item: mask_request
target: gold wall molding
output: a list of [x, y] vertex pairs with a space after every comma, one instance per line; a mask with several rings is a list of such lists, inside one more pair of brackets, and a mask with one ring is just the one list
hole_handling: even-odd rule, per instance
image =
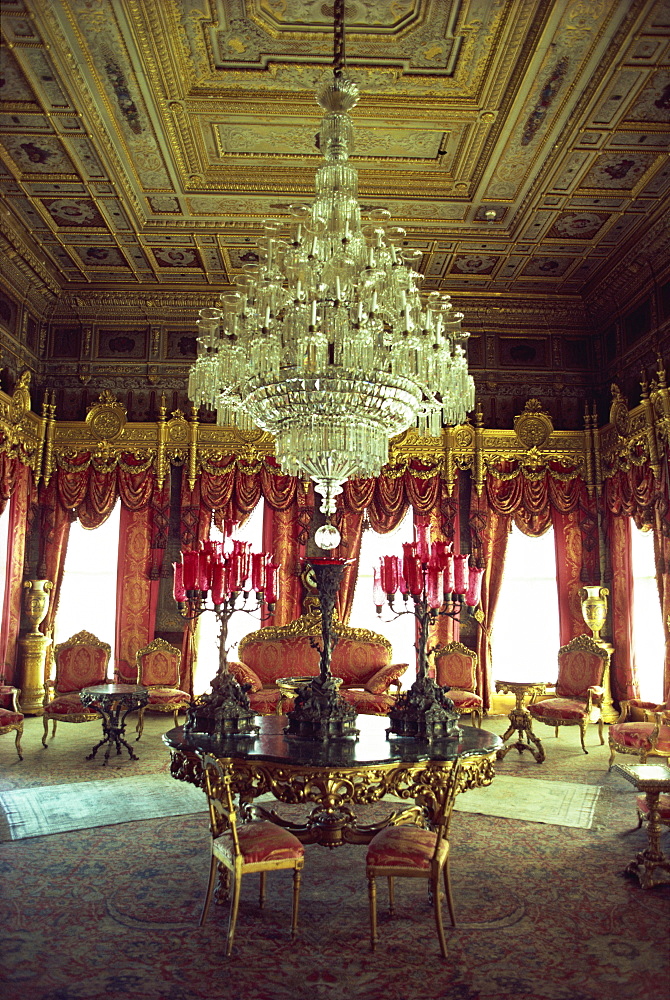
[[[648, 465], [659, 482], [670, 450], [670, 393], [663, 361], [659, 358], [655, 378], [643, 382], [642, 402], [631, 411], [617, 386], [613, 386], [609, 424], [598, 429], [595, 409], [585, 408], [583, 431], [556, 431], [550, 416], [535, 397], [528, 400], [522, 412], [514, 418], [514, 430], [486, 429], [480, 407], [466, 424], [443, 430], [441, 437], [421, 437], [412, 429], [390, 441], [388, 475], [401, 475], [413, 460], [422, 466], [412, 474], [428, 478], [438, 473], [453, 491], [459, 469], [471, 472], [476, 491], [481, 494], [488, 473], [499, 479], [511, 479], [520, 474], [535, 480], [547, 474], [562, 481], [577, 477], [585, 480], [590, 494], [600, 495], [604, 479], [635, 466]], [[223, 459], [231, 455], [252, 471], [275, 454], [272, 436], [259, 430], [247, 432], [200, 422], [194, 407], [187, 416], [179, 409], [168, 415], [166, 396], [162, 395], [157, 422], [128, 422], [125, 407], [110, 390], [104, 390], [82, 421], [57, 421], [53, 391], [46, 391], [41, 417], [31, 411], [29, 371], [21, 376], [11, 397], [0, 391], [0, 449], [31, 468], [37, 480], [49, 481], [56, 467], [73, 470], [82, 468], [80, 454], [87, 453], [87, 462], [101, 470], [119, 466], [134, 472], [154, 467], [161, 487], [172, 464], [185, 466], [190, 490], [194, 488], [199, 472], [218, 473]], [[126, 465], [122, 455], [131, 454], [136, 464]]]

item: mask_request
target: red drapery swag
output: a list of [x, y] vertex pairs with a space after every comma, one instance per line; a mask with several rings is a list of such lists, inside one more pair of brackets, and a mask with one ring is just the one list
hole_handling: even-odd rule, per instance
[[17, 644], [20, 630], [26, 538], [30, 515], [36, 499], [32, 470], [17, 459], [8, 457], [5, 453], [0, 453], [0, 514], [9, 501], [7, 559], [4, 596], [1, 610], [0, 649], [0, 671], [6, 683], [17, 684]]

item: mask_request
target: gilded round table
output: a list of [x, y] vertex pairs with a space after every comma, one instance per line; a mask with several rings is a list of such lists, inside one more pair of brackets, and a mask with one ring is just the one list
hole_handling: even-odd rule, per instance
[[[260, 717], [259, 735], [213, 743], [205, 737], [186, 735], [180, 726], [162, 736], [171, 753], [171, 776], [200, 786], [202, 781], [201, 754], [212, 753], [229, 772], [243, 812], [250, 812], [253, 800], [270, 792], [278, 801], [289, 804], [311, 803], [314, 807], [303, 822], [292, 822], [255, 805], [253, 812], [289, 828], [303, 843], [317, 843], [331, 848], [346, 843], [368, 843], [380, 828], [405, 822], [432, 822], [447, 775], [458, 755], [462, 761], [459, 791], [489, 784], [494, 780], [496, 753], [503, 745], [496, 734], [471, 727], [460, 727], [460, 740], [436, 740], [431, 743], [415, 739], [386, 737], [389, 721], [386, 717], [358, 715], [356, 724], [360, 731], [359, 740], [322, 742], [288, 737], [284, 732], [286, 717], [276, 715]], [[379, 824], [359, 825], [353, 806], [377, 803], [387, 794], [415, 803], [410, 808], [395, 811]]]

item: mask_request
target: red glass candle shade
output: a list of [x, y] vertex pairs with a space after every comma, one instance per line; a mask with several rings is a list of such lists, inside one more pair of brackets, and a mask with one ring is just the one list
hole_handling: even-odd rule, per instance
[[186, 591], [183, 580], [183, 564], [176, 562], [172, 564], [174, 572], [173, 593], [174, 599], [179, 603], [184, 603], [187, 599]]
[[466, 602], [467, 606], [473, 608], [479, 605], [481, 597], [481, 591], [483, 575], [484, 570], [472, 565], [469, 570], [468, 588], [466, 595]]
[[468, 568], [467, 564], [468, 558], [468, 554], [458, 554], [454, 556], [454, 592], [458, 594], [465, 594], [468, 588]]

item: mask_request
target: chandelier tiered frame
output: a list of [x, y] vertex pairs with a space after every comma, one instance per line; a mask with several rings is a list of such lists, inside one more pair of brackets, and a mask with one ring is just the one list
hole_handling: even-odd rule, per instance
[[283, 238], [281, 224], [267, 221], [259, 261], [236, 280], [236, 291], [221, 296], [219, 305], [200, 310], [198, 358], [189, 375], [189, 395], [193, 402], [217, 411], [217, 423], [249, 430], [258, 427], [274, 435], [276, 459], [286, 474], [310, 476], [323, 499], [321, 509], [328, 516], [335, 512], [335, 498], [348, 478], [377, 476], [388, 460], [388, 439], [412, 427], [431, 435], [440, 435], [442, 426], [462, 423], [474, 405], [474, 384], [467, 367], [466, 344], [469, 334], [461, 329], [462, 314], [454, 310], [449, 296], [435, 291], [420, 297], [421, 274], [412, 267], [421, 252], [406, 249], [405, 231], [390, 224], [390, 213], [383, 209], [372, 209], [362, 221], [356, 169], [347, 162], [353, 138], [349, 112], [358, 102], [358, 88], [335, 67], [333, 76], [316, 98], [324, 113], [317, 142], [325, 161], [316, 173], [316, 197], [312, 205], [294, 206], [295, 227], [290, 239]]

